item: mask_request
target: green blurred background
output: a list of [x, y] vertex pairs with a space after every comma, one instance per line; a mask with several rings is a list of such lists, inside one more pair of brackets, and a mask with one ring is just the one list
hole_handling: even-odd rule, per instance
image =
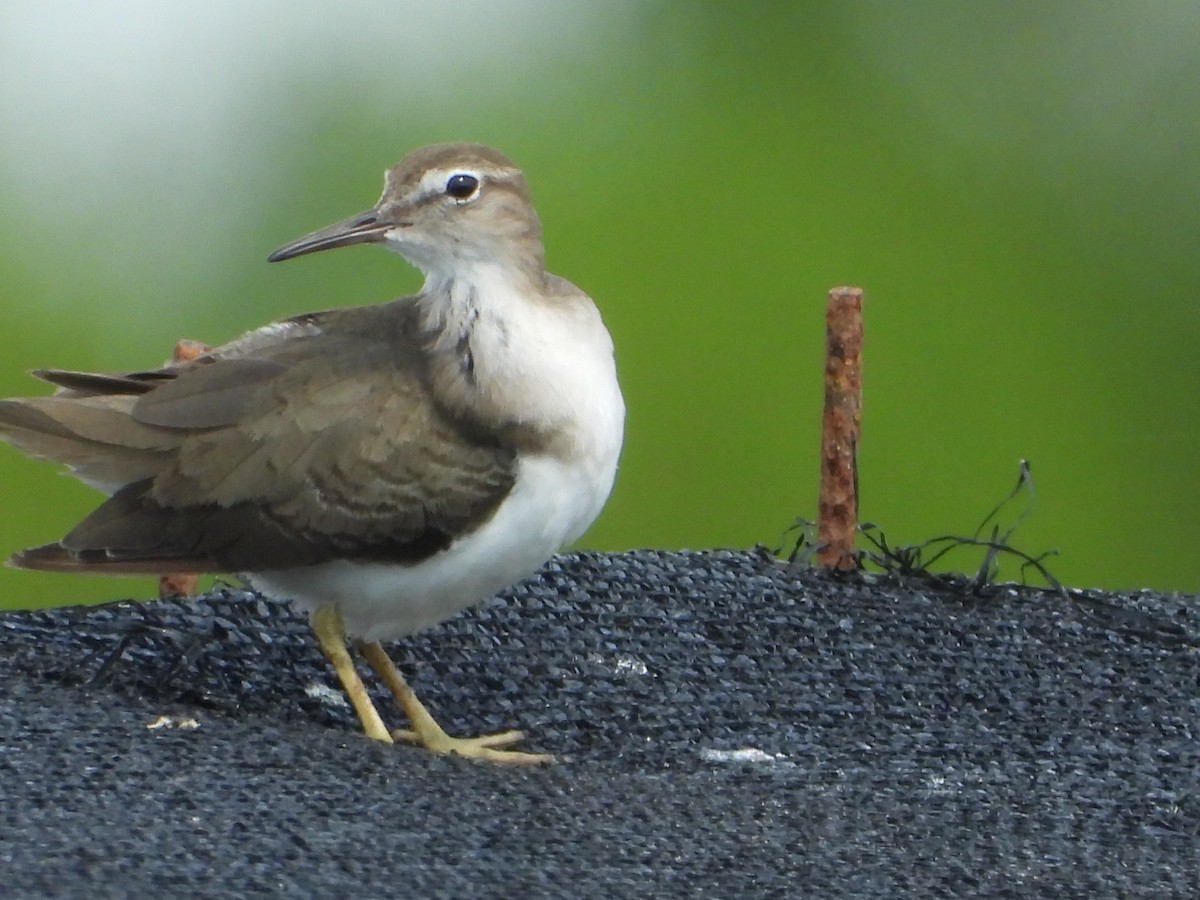
[[[1019, 458], [1031, 459], [1039, 497], [1016, 542], [1027, 550], [1059, 549], [1051, 569], [1069, 585], [1199, 591], [1200, 425], [1200, 3], [1181, 2], [583, 2], [310, 3], [13, 3], [0, 8], [0, 176], [3, 180], [0, 395], [40, 391], [25, 373], [38, 366], [109, 370], [158, 364], [181, 336], [218, 343], [273, 318], [324, 307], [372, 302], [417, 289], [420, 278], [395, 256], [361, 247], [270, 266], [264, 256], [281, 243], [374, 203], [385, 167], [416, 146], [445, 139], [471, 139], [499, 146], [527, 171], [546, 230], [549, 266], [595, 296], [615, 337], [629, 413], [626, 447], [615, 495], [582, 545], [600, 549], [777, 545], [794, 517], [815, 515], [825, 294], [838, 283], [867, 290], [866, 401], [861, 465], [862, 513], [898, 543], [972, 529], [1015, 480]], [[7, 551], [57, 538], [97, 502], [90, 490], [0, 447], [0, 550]], [[90, 580], [0, 571], [0, 606], [18, 607], [154, 594], [151, 580]]]

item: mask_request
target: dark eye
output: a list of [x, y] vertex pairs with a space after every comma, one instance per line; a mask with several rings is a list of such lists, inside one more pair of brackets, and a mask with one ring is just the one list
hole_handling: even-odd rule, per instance
[[446, 194], [456, 199], [463, 200], [467, 199], [477, 192], [479, 181], [475, 176], [467, 174], [455, 174], [448, 179], [445, 190]]

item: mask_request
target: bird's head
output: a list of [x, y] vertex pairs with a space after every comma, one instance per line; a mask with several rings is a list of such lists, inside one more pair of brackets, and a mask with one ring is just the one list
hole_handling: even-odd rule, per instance
[[475, 143], [436, 144], [415, 151], [385, 173], [385, 187], [379, 202], [370, 210], [316, 231], [282, 247], [270, 255], [269, 261], [280, 261], [313, 252], [360, 243], [379, 243], [398, 253], [430, 277], [451, 279], [457, 270], [480, 263], [496, 264], [541, 274], [543, 262], [540, 223], [531, 202], [524, 175], [507, 157], [495, 150]]

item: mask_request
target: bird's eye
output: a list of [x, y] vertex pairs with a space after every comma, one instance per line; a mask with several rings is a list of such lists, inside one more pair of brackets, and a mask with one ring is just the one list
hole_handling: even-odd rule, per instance
[[479, 179], [472, 175], [466, 174], [455, 174], [450, 177], [446, 184], [445, 193], [449, 196], [458, 200], [465, 200], [471, 197], [477, 192], [479, 185]]

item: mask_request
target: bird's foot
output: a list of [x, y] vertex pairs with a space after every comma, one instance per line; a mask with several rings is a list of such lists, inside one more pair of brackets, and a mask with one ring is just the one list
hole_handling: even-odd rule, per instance
[[409, 729], [397, 729], [390, 734], [394, 740], [417, 744], [435, 753], [446, 755], [455, 755], [501, 763], [522, 765], [551, 763], [555, 761], [552, 755], [502, 749], [523, 740], [523, 733], [513, 730], [470, 738], [456, 738], [451, 736], [435, 723], [429, 721], [419, 732]]
[[[471, 738], [455, 738], [446, 733], [416, 696], [378, 642], [358, 644], [359, 650], [387, 687], [408, 718], [411, 728], [392, 731], [389, 739], [416, 744], [438, 754], [455, 755], [505, 764], [541, 764], [553, 762], [554, 756], [502, 749], [520, 741], [524, 735], [519, 731], [513, 730]], [[373, 736], [366, 719], [363, 726]]]

